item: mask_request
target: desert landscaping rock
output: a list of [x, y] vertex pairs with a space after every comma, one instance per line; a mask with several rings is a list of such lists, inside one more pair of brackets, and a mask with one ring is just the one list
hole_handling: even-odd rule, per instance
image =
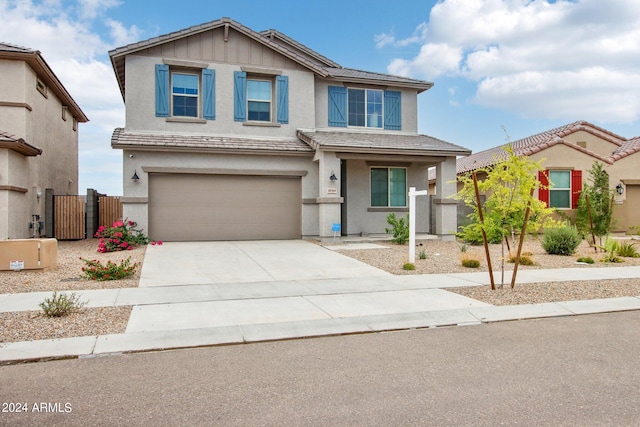
[[[0, 272], [0, 293], [46, 292], [139, 287], [140, 267], [133, 277], [123, 280], [99, 282], [82, 278], [83, 258], [118, 262], [131, 256], [131, 263], [142, 263], [146, 249], [142, 247], [130, 251], [107, 253], [97, 253], [97, 239], [58, 242], [58, 267], [55, 271], [43, 272]], [[0, 314], [0, 342], [9, 342], [124, 333], [131, 313], [131, 306], [119, 307], [85, 308], [68, 317], [50, 319], [35, 311]], [[453, 292], [494, 305], [512, 305], [607, 298], [640, 295], [640, 278], [625, 280], [592, 280], [548, 283], [518, 284], [512, 291], [507, 283], [504, 289], [493, 291], [487, 286], [447, 289]], [[340, 244], [330, 243], [333, 250], [396, 275], [437, 274], [480, 272], [488, 272], [483, 247], [468, 247], [467, 254], [475, 255], [482, 263], [479, 269], [464, 268], [461, 264], [461, 245], [455, 242], [444, 242], [437, 240], [417, 241], [415, 271], [402, 270], [402, 265], [408, 261], [408, 246], [376, 241], [376, 249], [340, 250]], [[519, 266], [520, 270], [566, 268], [596, 269], [604, 267], [633, 266], [640, 265], [640, 259], [628, 258], [621, 264], [608, 264], [598, 261], [602, 256], [583, 242], [574, 256], [567, 257], [547, 255], [536, 239], [530, 239], [524, 245], [523, 252], [528, 252], [535, 262], [534, 266]], [[501, 245], [491, 245], [491, 254], [496, 282], [500, 283], [500, 271], [503, 255]], [[575, 264], [579, 256], [590, 256], [596, 260], [594, 265]], [[505, 262], [505, 270], [512, 270], [514, 265]], [[421, 251], [425, 251], [426, 259], [418, 259]]]

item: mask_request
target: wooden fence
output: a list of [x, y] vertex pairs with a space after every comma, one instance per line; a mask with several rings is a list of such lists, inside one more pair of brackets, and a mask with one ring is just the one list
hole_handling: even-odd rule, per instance
[[59, 240], [79, 240], [85, 238], [85, 200], [83, 196], [69, 195], [64, 196], [54, 196], [54, 237]]
[[59, 240], [79, 240], [87, 238], [92, 238], [99, 225], [111, 226], [116, 221], [122, 219], [123, 209], [119, 197], [99, 195], [95, 191], [90, 189], [87, 197], [74, 195], [52, 196], [53, 215], [53, 235], [47, 237], [54, 237]]
[[110, 226], [115, 222], [122, 219], [123, 215], [123, 208], [121, 203], [119, 197], [107, 196], [98, 196], [99, 225]]

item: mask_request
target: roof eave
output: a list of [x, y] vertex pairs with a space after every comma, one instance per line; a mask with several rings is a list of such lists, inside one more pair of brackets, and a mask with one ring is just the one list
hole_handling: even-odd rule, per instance
[[60, 81], [44, 59], [39, 51], [21, 52], [16, 52], [0, 51], [0, 59], [19, 60], [24, 61], [32, 67], [38, 76], [42, 78], [48, 86], [56, 95], [78, 121], [84, 123], [89, 121], [88, 118]]
[[371, 85], [373, 84], [381, 86], [389, 86], [416, 89], [417, 93], [421, 93], [433, 87], [434, 83], [429, 82], [425, 83], [411, 82], [402, 82], [386, 80], [373, 79], [369, 79], [349, 77], [330, 76], [328, 79], [331, 80], [344, 83], [350, 83]]

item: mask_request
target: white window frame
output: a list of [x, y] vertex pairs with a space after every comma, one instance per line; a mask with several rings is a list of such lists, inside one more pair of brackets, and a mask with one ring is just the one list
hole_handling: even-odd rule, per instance
[[[367, 88], [355, 87], [347, 87], [347, 109], [346, 113], [347, 117], [347, 126], [354, 128], [380, 129], [384, 129], [384, 111], [385, 107], [384, 100], [384, 90], [380, 89]], [[349, 122], [349, 110], [350, 106], [349, 99], [349, 92], [352, 90], [358, 90], [364, 92], [364, 126], [350, 125]], [[382, 110], [380, 114], [380, 126], [369, 126], [368, 123], [368, 91], [375, 91], [381, 93], [381, 100]]]
[[[549, 193], [549, 207], [552, 208], [562, 210], [572, 210], [572, 170], [566, 169], [549, 169], [548, 172], [549, 175], [548, 178], [550, 184]], [[562, 207], [552, 206], [552, 191], [564, 192], [568, 192], [569, 196], [568, 201], [568, 207]], [[551, 178], [552, 172], [560, 172], [568, 174], [569, 178], [569, 187], [557, 187]]]
[[[275, 79], [263, 78], [258, 78], [247, 76], [247, 83], [246, 94], [247, 98], [246, 111], [246, 117], [247, 121], [259, 123], [269, 123], [273, 122], [274, 114], [274, 91], [275, 85], [274, 83]], [[249, 97], [249, 90], [248, 86], [250, 81], [267, 82], [270, 84], [270, 97], [269, 101], [258, 99], [253, 99]], [[269, 120], [253, 120], [249, 118], [249, 112], [250, 114], [249, 105], [250, 102], [268, 103], [269, 107]]]
[[[187, 118], [192, 118], [196, 119], [201, 117], [201, 103], [202, 83], [200, 74], [190, 71], [180, 70], [176, 70], [170, 69], [170, 113], [170, 117]], [[198, 82], [198, 95], [188, 94], [174, 94], [173, 89], [173, 79], [175, 74], [187, 75], [196, 77]], [[196, 98], [196, 116], [174, 115], [174, 96], [178, 96], [191, 97]]]

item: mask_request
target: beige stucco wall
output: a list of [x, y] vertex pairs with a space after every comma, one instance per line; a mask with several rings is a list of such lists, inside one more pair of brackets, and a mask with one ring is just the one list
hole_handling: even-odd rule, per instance
[[234, 71], [240, 71], [241, 67], [237, 65], [211, 62], [207, 67], [215, 70], [216, 106], [216, 118], [202, 123], [184, 122], [176, 122], [169, 118], [155, 116], [155, 64], [162, 64], [162, 58], [132, 55], [126, 58], [127, 87], [126, 96], [126, 129], [130, 131], [230, 135], [252, 137], [262, 136], [271, 137], [295, 137], [297, 128], [310, 128], [314, 127], [313, 72], [290, 70], [281, 70], [283, 75], [289, 76], [289, 124], [259, 125], [234, 121]]
[[62, 103], [50, 89], [46, 98], [36, 88], [37, 75], [25, 62], [1, 60], [0, 65], [0, 85], [1, 101], [28, 105], [31, 110], [22, 106], [0, 106], [0, 129], [24, 139], [27, 143], [43, 150], [43, 154], [35, 157], [26, 157], [12, 151], [5, 150], [4, 161], [6, 165], [6, 177], [2, 176], [2, 185], [13, 186], [27, 189], [26, 193], [4, 190], [0, 190], [0, 194], [5, 193], [0, 199], [0, 214], [5, 216], [0, 222], [0, 239], [32, 237], [32, 231], [28, 230], [32, 214], [38, 214], [44, 222], [44, 196], [38, 200], [37, 193], [44, 195], [45, 189], [52, 188], [55, 194], [78, 194], [78, 134], [74, 127], [74, 117], [67, 111], [67, 121], [62, 119]]
[[615, 149], [623, 142], [613, 138], [614, 141], [618, 142], [618, 144], [597, 136], [592, 133], [581, 130], [564, 137], [565, 141], [577, 144], [583, 141], [586, 145], [586, 149], [604, 157], [610, 156]]

